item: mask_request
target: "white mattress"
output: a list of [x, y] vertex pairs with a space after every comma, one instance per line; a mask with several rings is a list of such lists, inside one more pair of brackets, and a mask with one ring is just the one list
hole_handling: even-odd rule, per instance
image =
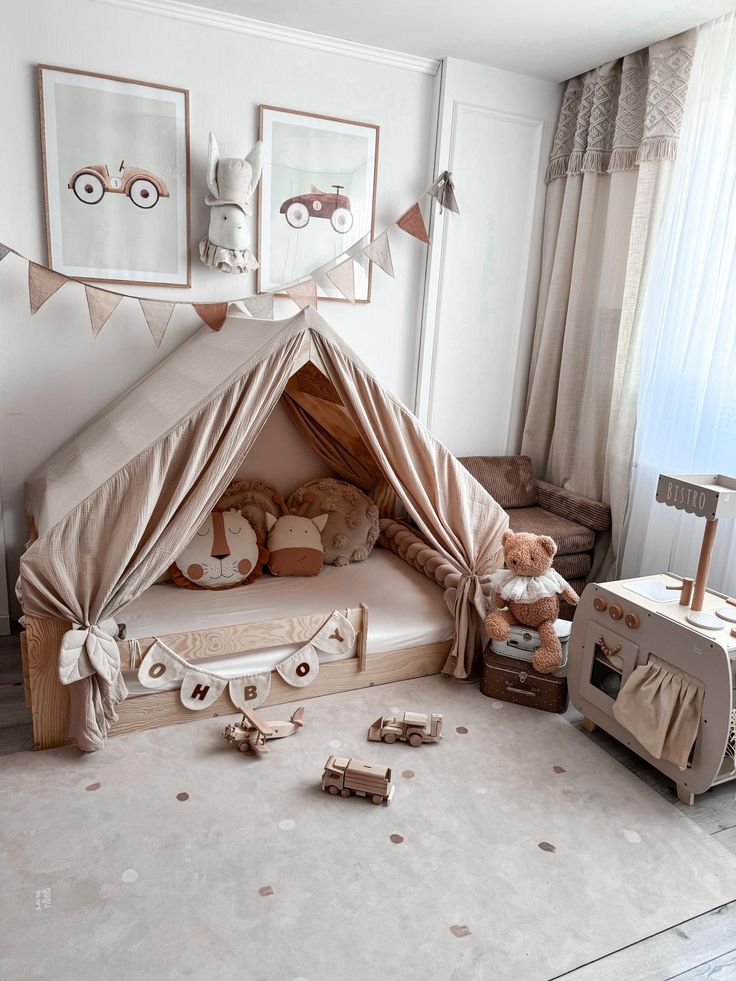
[[[454, 623], [444, 601], [443, 590], [387, 549], [375, 548], [366, 561], [343, 567], [327, 566], [315, 577], [275, 577], [265, 574], [249, 586], [222, 591], [188, 590], [170, 583], [153, 586], [118, 613], [118, 621], [126, 625], [126, 638], [144, 638], [219, 626], [253, 623], [280, 618], [356, 607], [362, 602], [369, 606], [367, 654], [378, 654], [420, 645], [447, 641], [453, 636]], [[201, 666], [231, 676], [272, 667], [297, 648], [293, 646], [199, 660]], [[136, 671], [127, 671], [124, 676], [131, 695], [148, 693], [137, 683]], [[336, 659], [321, 655], [320, 660]]]

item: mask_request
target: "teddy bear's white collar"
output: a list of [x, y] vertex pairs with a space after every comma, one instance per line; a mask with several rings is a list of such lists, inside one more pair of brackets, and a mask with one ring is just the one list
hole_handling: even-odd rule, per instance
[[567, 585], [567, 581], [551, 568], [543, 574], [535, 577], [517, 575], [509, 570], [500, 570], [490, 575], [490, 583], [494, 591], [500, 595], [503, 600], [526, 603], [531, 603], [543, 598], [549, 597], [563, 592]]

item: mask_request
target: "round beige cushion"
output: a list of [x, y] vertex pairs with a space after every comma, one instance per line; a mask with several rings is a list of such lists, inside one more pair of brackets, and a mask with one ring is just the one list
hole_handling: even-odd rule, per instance
[[370, 553], [379, 535], [379, 514], [377, 506], [363, 491], [348, 482], [332, 478], [320, 478], [309, 482], [296, 489], [289, 497], [287, 503], [289, 510], [296, 511], [308, 500], [305, 516], [312, 517], [327, 513], [328, 519], [322, 534], [325, 562], [338, 566], [365, 560]]

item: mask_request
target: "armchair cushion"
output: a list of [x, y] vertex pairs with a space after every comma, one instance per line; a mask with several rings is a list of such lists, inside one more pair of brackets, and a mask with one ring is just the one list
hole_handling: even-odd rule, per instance
[[592, 550], [595, 540], [595, 534], [591, 529], [553, 513], [537, 507], [512, 508], [508, 513], [511, 531], [551, 536], [557, 545], [559, 557]]
[[504, 510], [533, 506], [538, 503], [538, 495], [531, 458], [525, 456], [472, 456], [459, 458], [462, 464], [491, 495]]
[[588, 498], [544, 481], [536, 480], [539, 507], [556, 515], [582, 525], [594, 531], [600, 532], [607, 531], [611, 526], [611, 513], [608, 505]]

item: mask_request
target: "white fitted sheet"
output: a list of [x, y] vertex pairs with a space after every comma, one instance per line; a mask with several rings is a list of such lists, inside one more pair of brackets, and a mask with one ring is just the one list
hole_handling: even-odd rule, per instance
[[[126, 638], [144, 638], [220, 626], [254, 623], [287, 617], [356, 607], [362, 602], [369, 606], [367, 654], [376, 654], [450, 640], [454, 630], [453, 619], [444, 602], [443, 590], [390, 551], [376, 547], [366, 561], [343, 567], [325, 566], [318, 576], [305, 578], [262, 576], [249, 586], [221, 591], [183, 589], [171, 583], [153, 586], [118, 613], [118, 621], [126, 624]], [[300, 646], [294, 646], [198, 660], [203, 667], [230, 676], [271, 668]], [[130, 695], [148, 693], [138, 684], [136, 671], [125, 671], [125, 677]], [[320, 661], [341, 659], [320, 654]]]

